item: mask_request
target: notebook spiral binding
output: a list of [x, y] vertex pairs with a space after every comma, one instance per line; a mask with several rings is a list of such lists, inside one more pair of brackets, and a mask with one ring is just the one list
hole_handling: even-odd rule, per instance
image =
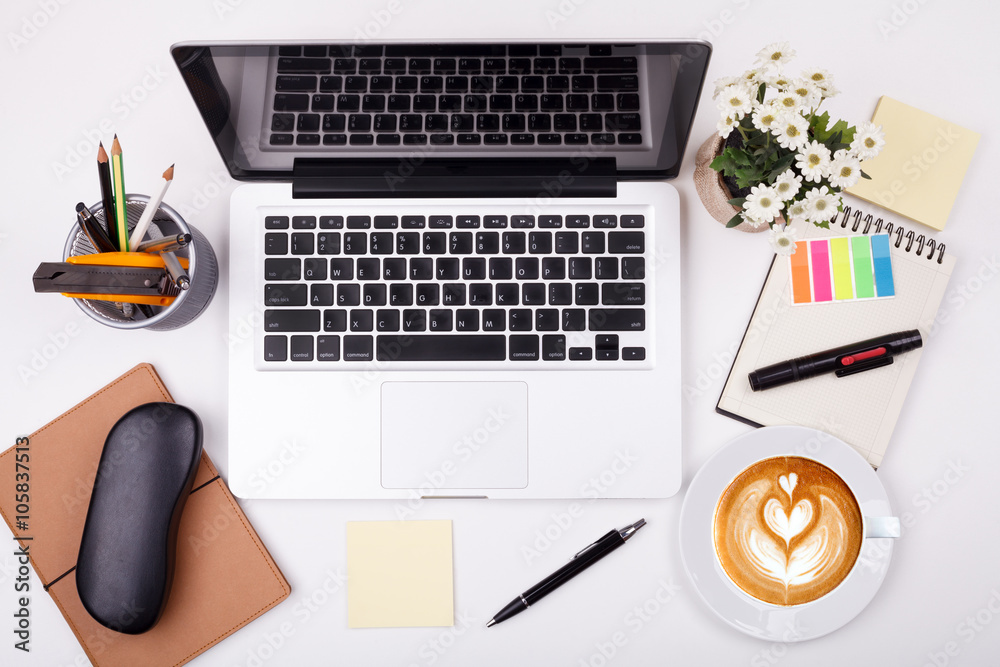
[[864, 214], [861, 209], [853, 210], [851, 206], [844, 206], [842, 211], [837, 214], [831, 222], [836, 223], [839, 218], [841, 227], [846, 229], [851, 220], [853, 214], [852, 232], [858, 232], [860, 225], [864, 222], [863, 234], [869, 234], [874, 224], [874, 234], [882, 233], [883, 224], [887, 234], [891, 237], [895, 231], [896, 235], [895, 247], [900, 248], [905, 235], [906, 242], [905, 251], [910, 252], [914, 243], [918, 244], [915, 253], [922, 257], [925, 246], [928, 250], [926, 258], [932, 261], [937, 251], [937, 263], [942, 264], [945, 252], [946, 244], [937, 242], [932, 238], [926, 238], [924, 234], [915, 237], [915, 233], [911, 230], [907, 232], [902, 225], [895, 225], [891, 222], [885, 222], [881, 217], [876, 219], [870, 214]]

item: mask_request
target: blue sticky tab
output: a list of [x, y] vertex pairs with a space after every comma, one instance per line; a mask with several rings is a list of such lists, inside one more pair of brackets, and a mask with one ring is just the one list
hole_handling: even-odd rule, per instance
[[878, 297], [886, 297], [895, 295], [890, 252], [890, 242], [888, 233], [871, 236], [872, 254], [876, 287]]

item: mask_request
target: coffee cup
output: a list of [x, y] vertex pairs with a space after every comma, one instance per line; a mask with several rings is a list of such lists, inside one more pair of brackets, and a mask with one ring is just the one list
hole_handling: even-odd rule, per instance
[[841, 586], [856, 571], [864, 541], [870, 538], [894, 538], [900, 536], [900, 525], [897, 517], [864, 516], [857, 495], [847, 480], [827, 465], [809, 457], [788, 455], [761, 459], [747, 466], [734, 477], [718, 497], [712, 521], [712, 538], [716, 560], [729, 580], [744, 594], [760, 602], [778, 607], [798, 607], [819, 601]]

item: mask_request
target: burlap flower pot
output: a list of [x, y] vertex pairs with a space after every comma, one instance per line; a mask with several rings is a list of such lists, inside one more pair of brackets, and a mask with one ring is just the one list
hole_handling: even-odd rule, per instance
[[[696, 189], [703, 204], [713, 218], [724, 225], [740, 210], [727, 202], [733, 197], [724, 183], [721, 174], [712, 169], [709, 165], [720, 152], [724, 140], [717, 134], [712, 134], [702, 145], [697, 152], [694, 179]], [[733, 228], [740, 231], [753, 233], [767, 231], [770, 227], [765, 224], [756, 228], [745, 222]]]

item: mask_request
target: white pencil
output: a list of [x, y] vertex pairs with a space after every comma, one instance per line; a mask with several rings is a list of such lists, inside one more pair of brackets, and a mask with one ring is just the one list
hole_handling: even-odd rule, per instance
[[164, 181], [157, 195], [149, 200], [145, 208], [129, 239], [129, 248], [135, 248], [142, 242], [145, 235], [154, 216], [163, 200], [167, 190], [172, 182], [174, 169], [174, 165], [172, 165], [162, 174]]

